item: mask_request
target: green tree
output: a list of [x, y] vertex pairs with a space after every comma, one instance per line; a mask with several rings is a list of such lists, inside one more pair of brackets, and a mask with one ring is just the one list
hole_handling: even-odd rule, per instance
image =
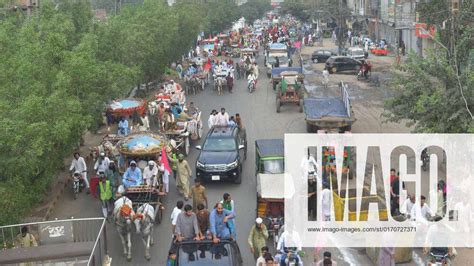
[[[429, 51], [425, 58], [411, 53], [402, 67], [405, 71], [396, 73], [393, 85], [396, 90], [397, 94], [394, 98], [387, 101], [386, 106], [387, 112], [384, 114], [388, 121], [398, 122], [405, 119], [415, 125], [415, 131], [419, 132], [442, 133], [457, 133], [474, 132], [474, 119], [473, 115], [474, 105], [474, 64], [469, 60], [473, 54], [474, 41], [472, 37], [474, 32], [471, 18], [474, 6], [465, 3], [458, 14], [448, 14], [453, 28], [458, 30], [453, 31], [448, 27], [443, 30], [442, 24], [437, 27], [439, 34], [433, 37], [438, 48]], [[423, 12], [422, 16], [432, 17], [435, 22], [440, 21]], [[434, 12], [427, 8], [425, 12]]]

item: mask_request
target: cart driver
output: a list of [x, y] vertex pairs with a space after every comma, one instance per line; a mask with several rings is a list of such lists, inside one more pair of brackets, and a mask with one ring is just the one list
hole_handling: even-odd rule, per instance
[[142, 175], [141, 171], [137, 166], [136, 162], [132, 160], [130, 163], [130, 165], [126, 171], [123, 176], [122, 184], [123, 184], [125, 188], [128, 188], [134, 186], [138, 186], [142, 184]]

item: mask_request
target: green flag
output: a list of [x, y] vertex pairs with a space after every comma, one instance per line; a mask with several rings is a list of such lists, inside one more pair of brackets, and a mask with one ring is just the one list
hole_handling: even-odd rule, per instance
[[281, 89], [282, 93], [285, 93], [287, 89], [287, 83], [285, 79], [283, 78], [282, 77], [281, 85]]

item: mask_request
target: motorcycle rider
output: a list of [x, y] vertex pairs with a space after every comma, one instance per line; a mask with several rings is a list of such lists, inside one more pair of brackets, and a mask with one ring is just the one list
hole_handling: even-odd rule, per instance
[[251, 71], [247, 78], [248, 80], [248, 85], [249, 87], [252, 83], [253, 89], [254, 91], [256, 88], [256, 82], [257, 78], [255, 74]]
[[[298, 253], [302, 251], [302, 244], [298, 235], [297, 232], [293, 231], [290, 234], [288, 231], [284, 231], [281, 235], [278, 241], [277, 248], [277, 252], [278, 254], [274, 257], [280, 261], [280, 266], [287, 266], [287, 259], [290, 254], [296, 255], [295, 260], [298, 266], [303, 266], [303, 262], [301, 258]], [[285, 246], [285, 243], [290, 243], [290, 246], [288, 247]], [[280, 229], [283, 230], [283, 228]]]
[[370, 69], [370, 65], [367, 60], [363, 60], [362, 63], [361, 68], [360, 66], [360, 71], [363, 75], [366, 78], [364, 79], [368, 79], [368, 76], [367, 75]]
[[73, 170], [75, 171], [74, 175], [76, 175], [76, 173], [79, 173], [81, 177], [80, 177], [84, 182], [86, 186], [88, 195], [90, 193], [90, 189], [89, 182], [87, 178], [87, 166], [83, 157], [81, 157], [79, 153], [75, 151], [74, 156], [74, 158], [71, 163], [69, 170], [72, 172]]
[[[447, 231], [451, 230], [443, 223], [439, 221], [443, 218], [439, 217], [435, 217], [435, 222], [428, 230], [423, 250], [423, 253], [426, 257], [427, 265], [430, 265], [431, 262], [444, 262], [443, 266], [444, 265], [452, 265], [452, 261], [457, 254], [456, 250], [453, 246], [452, 239]], [[444, 245], [441, 247], [433, 247], [442, 239]], [[441, 258], [445, 261], [440, 261]]]

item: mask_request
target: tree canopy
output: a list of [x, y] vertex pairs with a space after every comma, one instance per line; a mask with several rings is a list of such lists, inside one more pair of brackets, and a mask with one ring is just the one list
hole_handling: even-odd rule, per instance
[[[97, 127], [106, 103], [113, 98], [124, 97], [137, 84], [157, 80], [169, 64], [178, 59], [193, 46], [199, 31], [219, 32], [230, 26], [233, 21], [241, 15], [241, 10], [228, 0], [212, 3], [212, 8], [202, 3], [182, 3], [169, 7], [162, 1], [148, 1], [135, 5], [123, 5], [117, 15], [111, 14], [105, 22], [98, 22], [93, 19], [92, 7], [88, 1], [63, 0], [57, 4], [50, 1], [43, 1], [41, 7], [28, 16], [20, 11], [7, 11], [0, 20], [0, 106], [2, 130], [0, 130], [0, 205], [2, 209], [0, 224], [15, 223], [34, 206], [43, 200], [58, 170], [64, 167], [64, 159], [71, 156], [84, 132]], [[244, 10], [256, 4], [252, 1], [240, 7]], [[258, 13], [252, 13], [252, 17], [259, 17]]]
[[[393, 85], [398, 95], [386, 102], [387, 111], [384, 116], [390, 121], [398, 122], [406, 119], [415, 125], [416, 132], [443, 133], [474, 133], [474, 74], [473, 53], [474, 41], [472, 37], [474, 33], [472, 16], [474, 9], [473, 1], [465, 1], [459, 12], [455, 14], [444, 14], [445, 18], [456, 25], [450, 25], [457, 30], [452, 31], [449, 26], [443, 29], [443, 21], [437, 20], [440, 14], [428, 13], [434, 11], [428, 6], [422, 6], [424, 11], [421, 15], [437, 27], [438, 34], [434, 38], [436, 45], [436, 49], [428, 50], [426, 58], [412, 53], [402, 67], [405, 72], [396, 72]], [[435, 1], [433, 5], [444, 5], [439, 1]]]

